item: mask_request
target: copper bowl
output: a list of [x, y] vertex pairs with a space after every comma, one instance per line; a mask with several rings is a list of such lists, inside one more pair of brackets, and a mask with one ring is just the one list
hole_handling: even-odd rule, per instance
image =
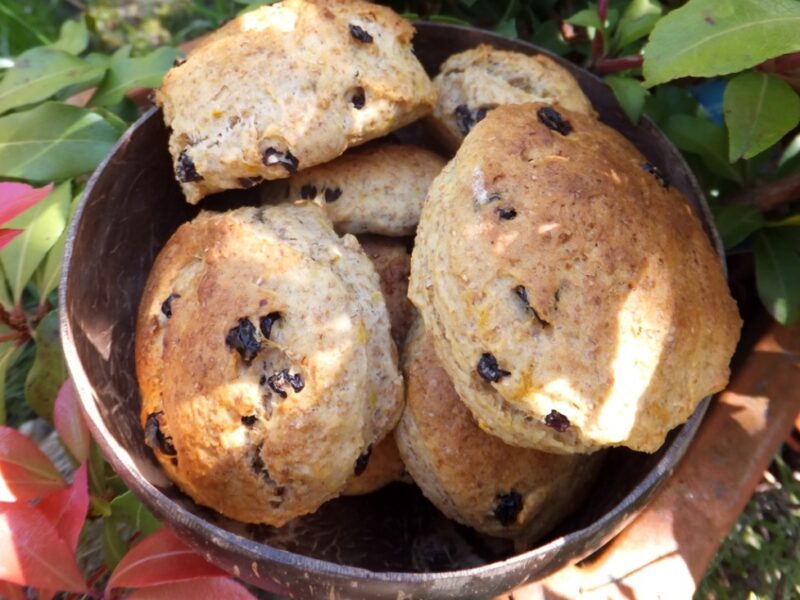
[[[195, 504], [166, 479], [144, 442], [138, 419], [140, 400], [134, 372], [133, 341], [136, 311], [145, 281], [156, 254], [176, 228], [199, 210], [185, 203], [172, 174], [172, 162], [167, 151], [167, 132], [159, 111], [152, 109], [130, 128], [92, 178], [70, 229], [60, 290], [63, 343], [67, 361], [94, 436], [110, 463], [133, 492], [162, 520], [205, 557], [239, 577], [266, 590], [298, 598], [487, 598], [546, 575], [595, 551], [612, 538], [644, 506], [675, 467], [697, 429], [709, 402], [705, 400], [687, 423], [671, 433], [666, 444], [656, 454], [642, 454], [623, 449], [612, 449], [591, 499], [536, 546], [518, 554], [508, 542], [486, 537], [446, 519], [412, 486], [397, 483], [369, 496], [342, 498], [327, 503], [316, 514], [301, 518], [280, 529], [242, 525]], [[681, 155], [647, 117], [636, 126], [627, 119], [608, 87], [593, 75], [561, 59], [554, 57], [574, 74], [603, 121], [620, 131], [689, 199], [721, 257], [722, 250], [701, 191]], [[447, 56], [483, 43], [531, 54], [546, 52], [534, 46], [486, 32], [442, 24], [419, 23], [415, 40], [415, 52], [432, 75]], [[254, 202], [251, 191], [232, 191], [207, 200], [203, 205], [216, 207]], [[429, 144], [421, 128], [412, 126], [399, 137]]]

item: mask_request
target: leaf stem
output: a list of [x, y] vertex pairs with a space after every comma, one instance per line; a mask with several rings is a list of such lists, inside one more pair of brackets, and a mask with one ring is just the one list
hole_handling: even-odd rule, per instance
[[600, 74], [610, 74], [629, 69], [640, 67], [643, 63], [643, 56], [639, 55], [630, 55], [628, 56], [614, 58], [602, 57], [597, 60], [594, 65], [594, 70]]
[[731, 202], [735, 202], [753, 205], [762, 212], [769, 212], [778, 207], [796, 200], [800, 199], [800, 170], [777, 180], [763, 183], [741, 191], [731, 197]]

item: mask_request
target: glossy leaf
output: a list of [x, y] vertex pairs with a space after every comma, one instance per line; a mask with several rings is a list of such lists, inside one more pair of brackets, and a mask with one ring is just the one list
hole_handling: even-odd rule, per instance
[[180, 598], [189, 598], [197, 600], [255, 600], [254, 596], [242, 585], [230, 577], [207, 577], [181, 582], [164, 584], [140, 589], [127, 596], [125, 600], [174, 600]]
[[51, 47], [36, 47], [25, 52], [15, 59], [15, 66], [8, 71], [0, 84], [0, 113], [19, 107], [46, 100], [64, 88], [83, 84], [88, 86], [105, 71], [103, 67], [90, 64], [67, 52]]
[[629, 119], [634, 123], [638, 122], [641, 116], [648, 93], [648, 91], [641, 85], [640, 81], [634, 78], [617, 75], [610, 75], [605, 78], [605, 82], [610, 86], [616, 97]]
[[116, 568], [124, 556], [127, 549], [127, 545], [120, 535], [117, 522], [114, 518], [109, 516], [103, 519], [103, 534], [102, 543], [104, 560], [108, 568], [112, 570]]
[[57, 394], [53, 414], [54, 425], [61, 441], [78, 463], [88, 460], [90, 443], [91, 439], [88, 427], [80, 408], [78, 398], [72, 380], [68, 378], [63, 384]]
[[647, 87], [682, 77], [709, 77], [741, 71], [774, 57], [800, 50], [800, 2], [792, 0], [691, 0], [683, 6], [665, 15], [656, 25], [645, 48], [644, 74]]
[[86, 518], [89, 506], [88, 477], [87, 464], [83, 463], [74, 473], [72, 485], [45, 498], [35, 506], [53, 524], [62, 540], [64, 540], [73, 553], [76, 551], [81, 531]]
[[80, 18], [79, 20], [69, 20], [62, 23], [60, 30], [59, 37], [50, 47], [75, 55], [78, 55], [88, 48], [89, 40], [89, 32], [84, 19]]
[[119, 563], [109, 579], [107, 586], [108, 590], [120, 587], [142, 587], [188, 580], [204, 577], [227, 576], [225, 572], [211, 564], [181, 541], [169, 529], [162, 529], [147, 537], [132, 548]]
[[69, 225], [79, 204], [82, 192], [72, 199], [70, 208], [68, 213], [67, 224], [42, 263], [34, 274], [34, 281], [40, 300], [40, 305], [43, 305], [50, 293], [58, 286], [61, 274], [66, 243], [69, 232]]
[[764, 226], [766, 222], [761, 212], [752, 206], [739, 204], [728, 204], [720, 209], [715, 215], [715, 223], [725, 248], [729, 249], [734, 247], [743, 241], [753, 233]]
[[0, 225], [3, 225], [42, 200], [52, 192], [53, 188], [53, 183], [40, 188], [35, 188], [25, 183], [9, 182], [0, 182]]
[[24, 179], [31, 181], [59, 181], [91, 172], [110, 151], [118, 137], [116, 129], [97, 114], [80, 107], [54, 102], [48, 102], [28, 111], [16, 113], [0, 118], [0, 177]]
[[113, 499], [111, 503], [112, 514], [129, 525], [136, 531], [138, 531], [145, 535], [149, 535], [161, 528], [161, 524], [153, 515], [132, 492], [128, 491]]
[[58, 314], [58, 310], [53, 310], [42, 319], [34, 333], [34, 339], [36, 343], [36, 356], [25, 381], [25, 399], [37, 415], [47, 420], [52, 420], [54, 406], [57, 394], [68, 375], [62, 349], [60, 338], [60, 326]]
[[0, 425], [0, 502], [27, 501], [56, 491], [64, 487], [64, 481], [51, 462], [32, 440], [10, 427]]
[[161, 47], [142, 57], [134, 58], [113, 56], [111, 61], [109, 71], [92, 98], [91, 104], [98, 106], [105, 106], [117, 104], [122, 100], [126, 92], [135, 87], [157, 87], [164, 75], [172, 66], [175, 58], [182, 54], [175, 48]]
[[565, 20], [570, 24], [602, 30], [603, 26], [598, 14], [596, 6], [590, 6], [590, 7], [579, 11]]
[[663, 7], [655, 0], [632, 0], [627, 6], [623, 13], [616, 30], [614, 41], [614, 46], [620, 51], [634, 42], [648, 35], [661, 17]]
[[756, 280], [758, 293], [764, 305], [773, 317], [782, 324], [792, 324], [800, 321], [800, 254], [790, 241], [773, 230], [769, 231], [765, 230], [756, 234], [754, 243]]
[[682, 151], [699, 155], [708, 169], [719, 176], [741, 184], [743, 180], [741, 172], [737, 166], [731, 164], [728, 159], [728, 143], [726, 133], [724, 129], [715, 125], [706, 119], [687, 115], [675, 115], [667, 119], [663, 126], [663, 130]]
[[69, 182], [65, 182], [54, 189], [48, 196], [8, 223], [10, 227], [22, 229], [23, 233], [7, 245], [0, 254], [0, 261], [10, 285], [14, 304], [19, 303], [26, 285], [41, 262], [66, 227], [69, 204], [71, 195]]
[[7, 504], [0, 504], [0, 554], [3, 558], [0, 562], [0, 579], [20, 585], [70, 592], [84, 592], [86, 587], [83, 577], [68, 546], [60, 537], [56, 529], [41, 512], [26, 503], [18, 502]]
[[730, 148], [729, 155], [731, 162], [741, 157], [751, 158], [775, 144], [800, 122], [800, 97], [786, 82], [775, 76], [763, 72], [751, 71], [736, 76], [728, 83], [724, 95], [724, 105], [725, 121], [730, 135]]

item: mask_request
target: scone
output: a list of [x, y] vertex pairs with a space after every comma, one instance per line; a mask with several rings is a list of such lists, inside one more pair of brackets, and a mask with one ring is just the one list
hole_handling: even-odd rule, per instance
[[441, 367], [421, 321], [417, 320], [408, 338], [403, 358], [403, 370], [406, 383], [406, 406], [395, 433], [400, 454], [410, 474], [426, 496], [447, 516], [486, 534], [529, 542], [545, 533], [583, 502], [599, 468], [602, 452], [591, 455], [558, 455], [510, 446], [481, 430], [459, 398], [446, 373]]
[[401, 351], [409, 330], [413, 316], [413, 307], [408, 299], [408, 283], [410, 272], [410, 252], [405, 244], [401, 241], [381, 236], [367, 235], [358, 236], [358, 240], [364, 251], [371, 260], [380, 278], [381, 290], [385, 298], [391, 324], [392, 336], [399, 351]]
[[355, 465], [353, 474], [342, 492], [342, 495], [359, 495], [371, 493], [395, 481], [404, 480], [405, 468], [398, 451], [394, 436], [389, 434], [367, 451]]
[[289, 180], [289, 199], [311, 200], [325, 209], [337, 232], [358, 234], [369, 233], [391, 236], [408, 236], [414, 234], [428, 187], [447, 162], [441, 156], [419, 146], [384, 143], [377, 143], [352, 150], [333, 161], [298, 173]]
[[280, 179], [339, 156], [348, 147], [381, 136], [429, 113], [435, 102], [435, 88], [412, 51], [413, 27], [391, 9], [359, 0], [286, 0], [245, 13], [208, 36], [184, 61], [168, 71], [156, 96], [156, 103], [163, 108], [165, 123], [171, 129], [169, 145], [177, 178], [189, 203], [195, 203], [208, 194], [224, 190], [249, 187], [264, 179]]
[[431, 187], [422, 214], [413, 252], [409, 296], [421, 313], [437, 352], [457, 391], [483, 429], [511, 444], [554, 452], [590, 452], [603, 446], [623, 446], [650, 453], [660, 448], [668, 431], [687, 419], [703, 397], [725, 387], [741, 324], [718, 258], [686, 199], [620, 134], [591, 117], [540, 103], [497, 107], [478, 124]]
[[157, 257], [145, 289], [138, 316], [135, 355], [142, 400], [141, 418], [146, 440], [172, 480], [196, 501], [240, 521], [278, 526], [295, 517], [313, 511], [326, 500], [338, 495], [371, 447], [394, 427], [402, 407], [402, 383], [384, 299], [373, 267], [353, 236], [338, 237], [318, 206], [291, 204], [265, 208], [243, 208], [225, 213], [203, 213], [177, 230]]
[[592, 105], [574, 78], [568, 71], [546, 55], [540, 54], [531, 56], [516, 52], [495, 49], [488, 45], [481, 45], [475, 48], [450, 56], [442, 65], [434, 81], [438, 94], [437, 104], [429, 121], [447, 147], [455, 151], [475, 124], [485, 117], [488, 112], [499, 105], [539, 102], [556, 103], [569, 110], [593, 115]]

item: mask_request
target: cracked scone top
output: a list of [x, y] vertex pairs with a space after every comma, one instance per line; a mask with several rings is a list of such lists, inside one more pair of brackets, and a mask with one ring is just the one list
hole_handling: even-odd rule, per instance
[[703, 397], [725, 387], [741, 323], [717, 257], [696, 216], [682, 195], [621, 135], [591, 117], [541, 104], [496, 107], [468, 135], [455, 157], [432, 184], [421, 217], [413, 255], [409, 296], [421, 313], [436, 350], [457, 391], [482, 428], [510, 444], [557, 452], [590, 452], [600, 447], [620, 445], [651, 453], [661, 446], [668, 431], [688, 418]]
[[402, 406], [402, 384], [385, 304], [374, 268], [353, 236], [337, 237], [320, 208], [309, 204], [239, 209], [224, 213], [205, 212], [178, 229], [156, 259], [140, 305], [136, 339], [136, 365], [142, 400], [141, 420], [146, 439], [170, 478], [197, 502], [241, 521], [279, 526], [294, 517], [316, 510], [324, 501], [339, 495], [370, 447], [391, 432]]
[[184, 61], [167, 73], [156, 95], [156, 103], [163, 107], [165, 122], [171, 130], [169, 145], [176, 174], [188, 202], [195, 203], [207, 195], [221, 190], [250, 187], [263, 179], [282, 179], [299, 170], [329, 161], [343, 153], [346, 148], [383, 135], [431, 112], [435, 99], [435, 88], [412, 51], [413, 26], [390, 9], [358, 0], [287, 0], [243, 14], [207, 37]]

